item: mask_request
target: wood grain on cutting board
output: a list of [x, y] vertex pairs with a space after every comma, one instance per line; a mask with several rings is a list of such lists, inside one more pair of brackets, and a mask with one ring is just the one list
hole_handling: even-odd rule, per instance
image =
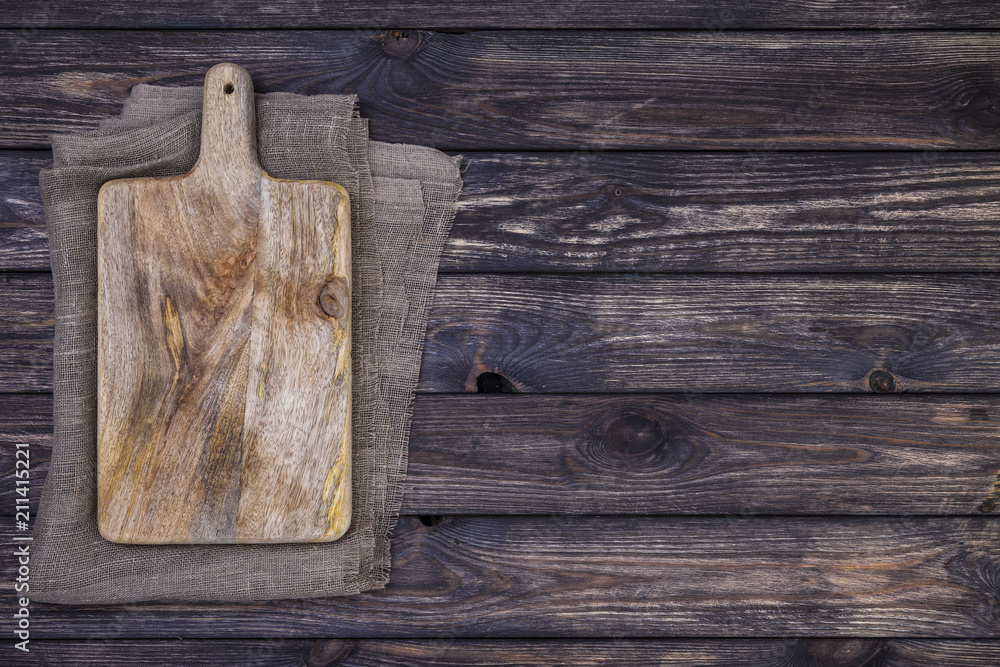
[[188, 543], [328, 541], [343, 535], [350, 523], [350, 232], [348, 195], [339, 185], [321, 181], [288, 181], [269, 177], [256, 160], [254, 89], [245, 69], [226, 64], [213, 67], [206, 78], [201, 151], [197, 165], [186, 176], [116, 180], [105, 184], [99, 196], [99, 287], [98, 512], [100, 532], [109, 540], [130, 543]]

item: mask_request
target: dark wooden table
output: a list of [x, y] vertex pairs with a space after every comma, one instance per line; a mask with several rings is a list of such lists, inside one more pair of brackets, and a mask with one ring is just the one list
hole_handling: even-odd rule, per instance
[[[0, 451], [3, 543], [13, 545], [14, 442], [32, 444], [32, 511], [43, 482], [51, 439], [52, 284], [37, 173], [49, 161], [48, 134], [93, 127], [101, 115], [116, 112], [135, 83], [198, 84], [211, 64], [230, 60], [248, 67], [259, 91], [357, 92], [375, 139], [430, 145], [465, 156], [465, 190], [442, 264], [417, 396], [404, 508], [394, 539], [392, 582], [386, 590], [350, 598], [234, 604], [31, 607], [31, 654], [15, 654], [11, 631], [0, 640], [0, 662], [111, 664], [300, 664], [549, 663], [843, 665], [1000, 665], [1000, 298], [1000, 11], [989, 1], [672, 0], [517, 2], [165, 2], [8, 0], [0, 3]], [[0, 556], [4, 627], [10, 630], [15, 557]]]

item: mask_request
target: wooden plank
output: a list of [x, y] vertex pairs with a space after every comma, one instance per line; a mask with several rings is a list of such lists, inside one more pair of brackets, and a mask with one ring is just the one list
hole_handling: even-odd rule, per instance
[[[917, 667], [923, 665], [930, 667], [934, 665], [947, 665], [955, 667], [974, 667], [992, 662], [1000, 663], [999, 646], [991, 640], [956, 641], [952, 642], [928, 639], [903, 639], [901, 640], [891, 640], [891, 648], [885, 665], [913, 665]], [[824, 640], [814, 640], [820, 642]]]
[[[407, 515], [494, 514], [735, 514], [875, 514], [974, 515], [997, 512], [997, 468], [1000, 452], [996, 415], [1000, 414], [1000, 398], [989, 396], [885, 396], [876, 401], [850, 396], [706, 396], [632, 395], [602, 396], [420, 395], [415, 401], [402, 512]], [[14, 442], [29, 442], [31, 463], [30, 508], [34, 514], [48, 468], [52, 425], [50, 394], [4, 395], [5, 410], [0, 416], [0, 515], [14, 516]]]
[[0, 396], [0, 456], [0, 514], [11, 517], [15, 515], [16, 499], [19, 495], [16, 482], [16, 444], [25, 443], [29, 445], [28, 450], [29, 474], [27, 488], [30, 516], [35, 516], [50, 462], [53, 433], [53, 410], [51, 394], [7, 394]]
[[53, 665], [157, 666], [165, 664], [203, 665], [238, 664], [247, 667], [286, 665], [369, 667], [443, 665], [481, 665], [542, 664], [568, 667], [594, 665], [623, 664], [640, 666], [669, 665], [699, 665], [721, 667], [742, 667], [753, 664], [805, 667], [813, 665], [904, 667], [978, 667], [1000, 661], [1000, 640], [886, 639], [868, 638], [758, 639], [640, 639], [625, 637], [608, 640], [545, 640], [541, 639], [471, 640], [444, 636], [430, 639], [340, 639], [294, 640], [272, 639], [229, 640], [178, 639], [174, 640], [31, 640], [30, 651], [19, 665]]
[[[992, 392], [1000, 390], [1000, 307], [1000, 276], [987, 274], [899, 275], [605, 275], [598, 281], [585, 276], [535, 275], [447, 275], [439, 278], [427, 332], [419, 390], [427, 392], [476, 392], [481, 374], [497, 373], [516, 391], [544, 393], [675, 392]], [[46, 391], [51, 389], [52, 319], [51, 276], [40, 274], [1, 274], [0, 324], [10, 333], [0, 344], [0, 391]]]
[[421, 395], [415, 405], [403, 512], [426, 515], [471, 514], [866, 514], [874, 513], [969, 514], [997, 512], [1000, 397], [881, 396], [875, 401], [855, 396], [693, 396], [619, 395], [615, 396]]
[[54, 298], [51, 274], [22, 274], [0, 273], [0, 330], [3, 334], [0, 338], [0, 391], [52, 391], [52, 352], [54, 317]]
[[189, 0], [182, 2], [161, 0], [139, 3], [114, 0], [95, 5], [79, 0], [62, 1], [28, 0], [3, 8], [0, 27], [49, 28], [177, 28], [193, 29], [273, 28], [349, 28], [364, 27], [461, 29], [478, 28], [684, 28], [711, 31], [744, 28], [931, 28], [940, 29], [1000, 27], [1000, 20], [989, 4], [965, 0], [914, 0], [897, 5], [871, 0], [824, 2], [813, 0], [759, 0], [751, 4], [740, 0], [720, 0], [709, 5], [697, 0], [636, 0], [625, 5], [604, 0], [583, 0], [531, 3], [503, 0], [487, 3], [471, 3], [460, 0], [413, 1], [383, 0], [376, 4], [360, 0], [347, 0], [334, 3], [321, 0], [284, 0], [279, 10], [259, 0]]
[[989, 32], [884, 31], [794, 32], [489, 31], [462, 33], [334, 31], [195, 32], [43, 31], [26, 34], [18, 30], [0, 33], [0, 51], [8, 54], [0, 80], [6, 103], [0, 114], [0, 146], [43, 147], [50, 133], [94, 127], [101, 114], [117, 113], [131, 86], [137, 83], [197, 84], [208, 68], [221, 61], [236, 61], [251, 70], [258, 90], [309, 93], [357, 92], [375, 139], [423, 144], [446, 149], [588, 149], [756, 149], [1000, 149], [1000, 66], [996, 58], [1000, 35]]
[[[30, 653], [19, 658], [18, 665], [82, 665], [154, 667], [167, 664], [193, 666], [239, 665], [243, 667], [342, 666], [350, 664], [337, 660], [353, 653], [365, 658], [364, 641], [336, 640], [324, 641], [269, 639], [213, 640], [175, 638], [166, 640], [115, 640], [96, 637], [85, 640], [30, 640]], [[327, 661], [310, 661], [310, 655], [332, 658]]]
[[45, 226], [45, 219], [38, 179], [40, 170], [52, 160], [49, 152], [0, 151], [0, 270], [49, 270], [48, 236]]
[[[465, 156], [464, 187], [453, 229], [441, 259], [441, 272], [477, 272], [880, 271], [993, 271], [1000, 261], [1000, 189], [996, 176], [1000, 161], [997, 152], [935, 152], [917, 154], [905, 152], [828, 153], [475, 153]], [[48, 269], [47, 238], [36, 173], [49, 161], [48, 153], [0, 151], [0, 270]]]
[[987, 392], [1000, 390], [999, 277], [986, 273], [938, 275], [745, 275], [643, 276], [607, 275], [596, 281], [586, 276], [510, 275], [447, 276], [439, 280], [428, 328], [419, 389], [430, 392], [475, 391], [482, 373], [500, 373], [517, 391], [591, 393], [632, 391], [789, 392], [849, 392], [862, 391]]
[[995, 270], [1000, 267], [1000, 187], [996, 186], [1000, 157], [994, 153], [935, 153], [624, 153], [472, 154], [466, 158], [464, 193], [449, 244], [442, 259], [442, 271], [537, 271], [673, 272], [684, 271], [818, 271]]
[[[684, 518], [576, 517], [536, 518], [464, 517], [427, 527], [415, 518], [402, 518], [393, 537], [393, 576], [385, 590], [349, 597], [253, 604], [143, 605], [72, 607], [32, 603], [31, 620], [50, 638], [71, 638], [82, 633], [103, 638], [240, 637], [310, 638], [315, 637], [577, 637], [757, 635], [786, 636], [998, 638], [1000, 621], [995, 614], [998, 593], [1000, 518]], [[12, 582], [16, 559], [0, 560], [3, 577]], [[10, 523], [6, 519], [3, 540], [10, 542]]]

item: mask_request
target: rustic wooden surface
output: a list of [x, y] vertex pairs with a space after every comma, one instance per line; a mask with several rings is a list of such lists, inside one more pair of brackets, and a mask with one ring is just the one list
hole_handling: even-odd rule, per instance
[[351, 517], [350, 362], [350, 221], [348, 196], [341, 186], [321, 181], [288, 181], [269, 177], [257, 159], [254, 90], [249, 73], [235, 64], [217, 64], [205, 76], [201, 148], [197, 163], [187, 174], [172, 177], [120, 179], [104, 184], [98, 196], [98, 314], [97, 517], [101, 535], [114, 542], [137, 544], [299, 542], [331, 541], [346, 533]]
[[[758, 514], [878, 514], [973, 515], [998, 513], [1000, 440], [997, 424], [1000, 402], [995, 396], [944, 395], [913, 397], [883, 396], [874, 401], [862, 397], [644, 394], [586, 396], [472, 395], [421, 394], [416, 398], [403, 512], [424, 517], [457, 514], [721, 514], [747, 516]], [[31, 441], [35, 479], [43, 481], [51, 449], [52, 408], [49, 394], [7, 394], [8, 411], [0, 414], [0, 442]], [[14, 514], [14, 451], [6, 448], [0, 454], [0, 516]], [[37, 493], [30, 504], [37, 509]]]
[[1000, 148], [1000, 88], [996, 81], [1000, 35], [991, 32], [887, 31], [484, 31], [480, 32], [378, 31], [214, 31], [0, 31], [0, 51], [9, 55], [0, 76], [6, 104], [0, 111], [0, 147], [44, 147], [50, 132], [94, 127], [102, 114], [116, 113], [131, 86], [141, 82], [196, 85], [207, 68], [220, 61], [237, 61], [253, 72], [258, 92], [281, 90], [309, 94], [349, 91], [359, 94], [362, 114], [371, 119], [372, 139], [423, 144], [452, 150], [647, 150], [664, 149], [801, 150], [824, 149], [930, 150]]
[[[775, 152], [716, 153], [676, 152], [477, 153], [463, 171], [464, 188], [454, 226], [441, 260], [441, 272], [633, 272], [640, 273], [709, 271], [767, 272], [780, 271], [877, 272], [925, 271], [930, 266], [940, 271], [995, 272], [1000, 266], [1000, 233], [991, 216], [1000, 201], [996, 161], [991, 152], [899, 152], [813, 153]], [[0, 151], [0, 179], [6, 184], [0, 195], [0, 270], [48, 270], [47, 244], [36, 172], [49, 160], [45, 154], [30, 151]]]
[[[430, 527], [416, 517], [402, 517], [393, 534], [393, 577], [385, 589], [348, 597], [247, 604], [147, 604], [106, 607], [37, 606], [37, 620], [49, 638], [75, 638], [89, 632], [99, 637], [304, 637], [505, 637], [806, 636], [870, 636], [992, 637], [996, 633], [996, 543], [1000, 536], [1000, 522], [990, 517], [704, 517], [605, 516], [539, 517], [466, 516], [449, 518]], [[9, 542], [15, 528], [8, 517], [0, 537]], [[17, 565], [5, 563], [0, 573], [13, 581]], [[0, 595], [0, 603], [12, 604], [13, 590]]]
[[26, 0], [4, 8], [2, 26], [30, 28], [193, 28], [426, 28], [450, 29], [473, 28], [658, 28], [709, 30], [769, 28], [789, 29], [842, 27], [847, 28], [1000, 28], [1000, 19], [989, 4], [972, 0], [916, 0], [900, 3], [886, 3], [875, 0], [826, 1], [822, 0], [718, 0], [709, 4], [695, 0], [637, 0], [610, 8], [606, 0], [558, 0], [542, 3], [526, 3], [515, 0], [497, 0], [487, 3], [470, 3], [463, 0], [381, 0], [376, 4], [363, 0], [345, 0], [336, 4], [337, 11], [330, 11], [332, 2], [320, 0], [284, 0], [279, 8], [253, 0], [152, 0], [137, 5], [124, 0], [108, 0], [97, 7], [85, 0], [73, 0], [50, 3], [45, 0]]
[[744, 667], [751, 665], [782, 667], [862, 665], [869, 664], [885, 667], [978, 667], [1000, 660], [1000, 650], [993, 642], [970, 640], [833, 638], [811, 639], [640, 639], [623, 637], [606, 640], [474, 640], [441, 637], [429, 639], [334, 640], [135, 640], [128, 642], [128, 654], [122, 653], [122, 641], [102, 641], [42, 640], [27, 664], [156, 666], [175, 661], [197, 666], [225, 663], [256, 667], [312, 665], [340, 665], [344, 667], [501, 665], [538, 663], [563, 667], [622, 664], [644, 667], [705, 665], [711, 667]]
[[[520, 392], [600, 393], [621, 391], [750, 392], [988, 392], [1000, 390], [1000, 329], [993, 324], [1000, 315], [1000, 304], [994, 297], [1000, 287], [1000, 275], [979, 272], [972, 274], [810, 274], [728, 275], [712, 274], [517, 275], [503, 274], [447, 275], [439, 278], [426, 336], [419, 390], [426, 392], [476, 391], [481, 373], [498, 373]], [[0, 381], [7, 390], [28, 391], [51, 388], [52, 290], [50, 277], [43, 273], [7, 273], [0, 318], [8, 322], [9, 338], [0, 349]], [[876, 385], [876, 373], [889, 374], [892, 386]]]
[[[3, 107], [0, 113], [0, 463], [1, 540], [10, 543], [15, 495], [13, 441], [32, 442], [32, 506], [36, 506], [51, 447], [52, 286], [36, 173], [47, 161], [47, 134], [95, 125], [102, 113], [115, 113], [134, 83], [193, 84], [211, 63], [232, 59], [250, 68], [259, 91], [357, 92], [376, 139], [422, 143], [464, 154], [465, 187], [445, 254], [424, 354], [403, 512], [395, 534], [393, 578], [387, 590], [347, 599], [238, 604], [66, 607], [32, 604], [34, 663], [216, 664], [222, 659], [254, 665], [476, 664], [981, 665], [1000, 663], [1000, 455], [997, 434], [1000, 177], [1000, 17], [987, 2], [722, 2], [424, 3], [287, 2], [279, 13], [253, 0], [183, 5], [30, 1], [0, 11]], [[7, 557], [0, 575], [11, 581], [15, 562]]]

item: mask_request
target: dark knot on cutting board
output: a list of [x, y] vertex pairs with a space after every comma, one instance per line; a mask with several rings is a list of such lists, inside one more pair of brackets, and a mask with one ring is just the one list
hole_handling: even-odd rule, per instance
[[320, 292], [318, 301], [321, 308], [328, 317], [335, 319], [341, 319], [347, 314], [350, 303], [350, 292], [346, 281], [340, 277], [335, 277], [323, 285]]

